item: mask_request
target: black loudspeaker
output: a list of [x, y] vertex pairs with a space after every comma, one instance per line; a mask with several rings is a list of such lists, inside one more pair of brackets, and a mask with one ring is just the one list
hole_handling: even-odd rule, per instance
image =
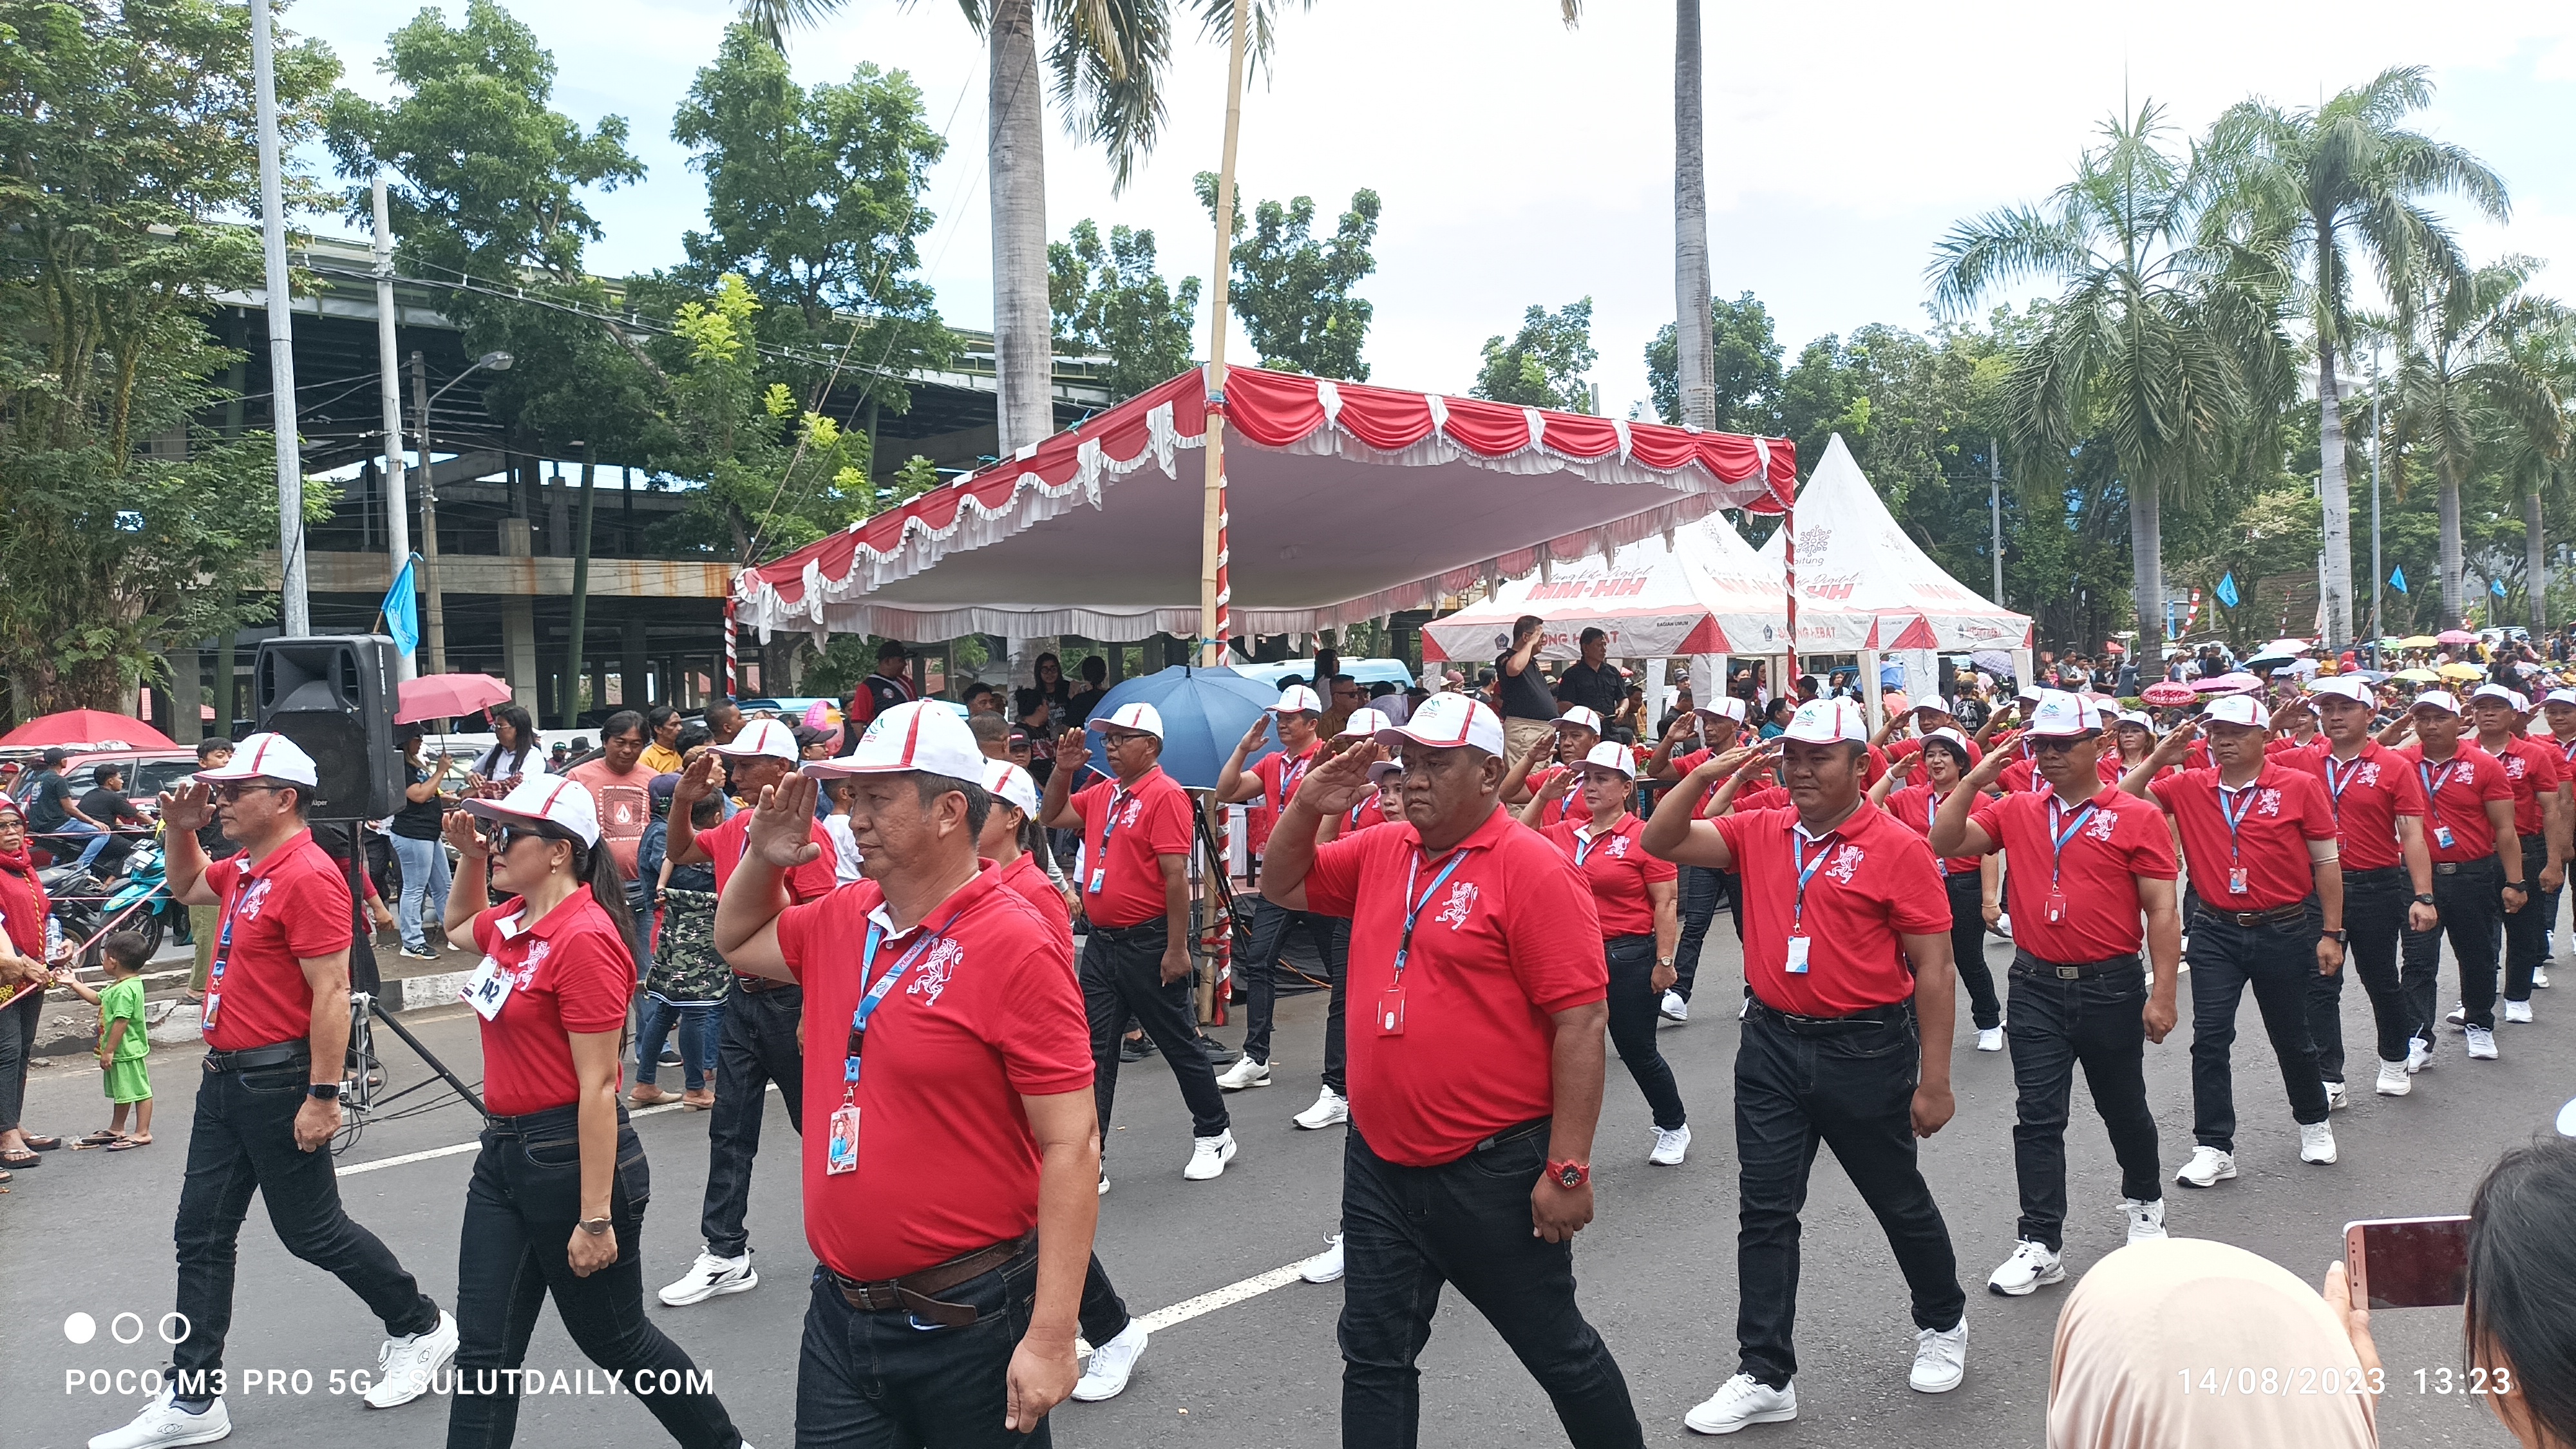
[[402, 762], [395, 735], [396, 683], [393, 642], [385, 636], [274, 638], [260, 641], [254, 663], [253, 702], [258, 729], [285, 735], [315, 759], [318, 781], [310, 819], [348, 821], [382, 818], [398, 808], [404, 789]]

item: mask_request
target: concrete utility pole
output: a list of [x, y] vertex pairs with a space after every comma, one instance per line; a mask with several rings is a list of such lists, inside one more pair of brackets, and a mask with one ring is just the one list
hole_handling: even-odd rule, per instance
[[[381, 171], [372, 181], [379, 373], [387, 496], [389, 579], [398, 578], [411, 553], [409, 510], [405, 472], [393, 276], [392, 242], [387, 191]], [[394, 659], [398, 682], [417, 678], [417, 653], [401, 653]]]
[[273, 64], [273, 41], [269, 0], [250, 0], [253, 46], [256, 130], [265, 266], [265, 296], [271, 364], [273, 424], [278, 488], [283, 633], [292, 638], [311, 634], [306, 578], [300, 451], [282, 191], [282, 171]]
[[447, 673], [443, 605], [438, 578], [438, 539], [436, 517], [434, 457], [431, 451], [429, 395], [424, 354], [416, 349], [409, 355], [418, 425], [418, 451], [421, 461], [422, 570], [419, 582], [422, 602], [424, 640], [429, 656], [431, 673]]
[[2002, 538], [2000, 519], [2000, 454], [1999, 439], [1989, 437], [1991, 550], [1993, 579], [1993, 602], [2000, 606], [2005, 603], [2003, 581]]
[[1225, 348], [1228, 324], [1231, 228], [1246, 46], [1246, 4], [1235, 4], [1231, 24], [1228, 93], [1215, 213], [1215, 257], [1211, 301], [1211, 347], [1205, 386], [1210, 403], [1204, 420], [1204, 469], [1200, 598], [1200, 664], [1218, 666], [1225, 660], [1230, 630], [1230, 591], [1226, 489], [1223, 459], [1223, 416], [1221, 404], [1226, 377]]
[[[563, 692], [561, 728], [573, 728], [577, 722], [577, 687], [585, 676], [585, 641], [588, 576], [592, 550], [595, 468], [590, 444], [585, 441], [577, 444], [581, 451], [581, 478], [577, 522], [574, 528], [574, 558], [570, 605], [570, 636], [568, 668]], [[623, 681], [623, 690], [630, 693], [637, 689], [633, 681]], [[635, 707], [640, 701], [627, 699], [620, 707]], [[594, 707], [605, 707], [605, 698], [594, 700]]]

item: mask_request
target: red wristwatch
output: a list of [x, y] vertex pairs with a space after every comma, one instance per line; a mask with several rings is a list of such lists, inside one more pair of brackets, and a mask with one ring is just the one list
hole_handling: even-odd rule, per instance
[[1570, 1160], [1552, 1161], [1548, 1164], [1548, 1176], [1561, 1187], [1570, 1190], [1585, 1185], [1589, 1177], [1589, 1164]]

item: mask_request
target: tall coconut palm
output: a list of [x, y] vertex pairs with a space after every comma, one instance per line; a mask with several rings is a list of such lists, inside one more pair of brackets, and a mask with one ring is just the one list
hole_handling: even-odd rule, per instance
[[2063, 457], [2080, 446], [2109, 448], [2126, 492], [2133, 554], [2133, 588], [2141, 648], [2164, 637], [2160, 512], [2168, 498], [2183, 499], [2223, 465], [2268, 403], [2288, 393], [2289, 353], [2277, 319], [2283, 280], [2276, 255], [2230, 243], [2211, 224], [2223, 177], [2203, 151], [2169, 152], [2160, 109], [2150, 102], [2103, 125], [2101, 144], [2083, 154], [2076, 174], [2045, 206], [2001, 210], [1958, 224], [1940, 246], [1928, 274], [1938, 307], [1965, 316], [1989, 293], [2027, 281], [2055, 281], [2063, 286], [2008, 376], [2006, 395], [2013, 428], [2030, 451]]
[[2404, 121], [2430, 103], [2434, 89], [2424, 67], [2394, 67], [2314, 108], [2284, 108], [2259, 98], [2240, 103], [2222, 116], [2213, 133], [2213, 150], [2230, 164], [2235, 200], [2253, 213], [2252, 225], [2287, 236], [2306, 275], [2318, 373], [2326, 636], [2337, 650], [2352, 638], [2351, 522], [2336, 360], [2350, 330], [2351, 276], [2357, 259], [2374, 268], [2384, 288], [2407, 271], [2448, 283], [2466, 270], [2448, 229], [2422, 202], [2433, 195], [2458, 195], [2493, 220], [2504, 221], [2510, 207], [2503, 181], [2465, 149], [2405, 128]]
[[[1124, 189], [1137, 162], [1152, 151], [1166, 118], [1161, 84], [1173, 50], [1173, 11], [1195, 9], [1206, 32], [1221, 34], [1230, 27], [1236, 0], [1038, 0], [958, 0], [965, 19], [986, 41], [988, 56], [988, 187], [991, 209], [999, 452], [1003, 457], [1054, 432], [1051, 392], [1051, 312], [1044, 204], [1043, 113], [1038, 35], [1041, 25], [1053, 38], [1044, 61], [1069, 132], [1103, 143], [1112, 165], [1114, 191]], [[839, 12], [848, 0], [744, 0], [741, 16], [783, 47], [788, 30], [820, 23]], [[1267, 60], [1278, 10], [1291, 0], [1244, 0], [1254, 7], [1249, 19], [1250, 50], [1257, 61]]]

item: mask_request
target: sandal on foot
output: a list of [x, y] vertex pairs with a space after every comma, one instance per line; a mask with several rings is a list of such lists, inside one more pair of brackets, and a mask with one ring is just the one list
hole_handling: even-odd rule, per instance
[[98, 1147], [122, 1140], [123, 1134], [107, 1129], [102, 1129], [86, 1135], [79, 1139], [76, 1145], [82, 1147]]
[[0, 1152], [0, 1165], [8, 1168], [23, 1169], [33, 1168], [43, 1165], [41, 1156], [32, 1151], [22, 1152]]
[[148, 1136], [141, 1138], [122, 1138], [107, 1145], [106, 1150], [112, 1152], [121, 1152], [150, 1145], [151, 1140]]
[[45, 1136], [26, 1134], [23, 1139], [27, 1147], [37, 1152], [47, 1152], [59, 1149], [63, 1144], [63, 1139], [58, 1136]]

